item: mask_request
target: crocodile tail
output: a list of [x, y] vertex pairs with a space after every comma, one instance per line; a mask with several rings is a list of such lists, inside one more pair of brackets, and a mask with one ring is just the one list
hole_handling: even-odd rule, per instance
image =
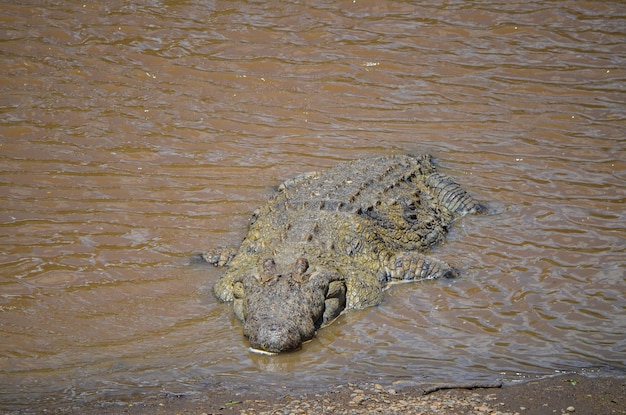
[[438, 200], [442, 204], [449, 210], [458, 214], [463, 215], [470, 213], [480, 213], [484, 211], [484, 207], [480, 204], [467, 192], [449, 176], [435, 172], [428, 177], [426, 181], [426, 185], [431, 188]]

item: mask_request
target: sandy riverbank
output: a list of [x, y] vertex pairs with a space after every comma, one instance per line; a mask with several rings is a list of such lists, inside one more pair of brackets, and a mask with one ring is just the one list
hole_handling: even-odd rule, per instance
[[528, 415], [573, 414], [595, 415], [626, 414], [626, 379], [604, 378], [589, 378], [579, 375], [564, 375], [512, 385], [505, 385], [499, 388], [455, 389], [446, 389], [424, 394], [424, 390], [434, 385], [412, 385], [400, 384], [385, 387], [377, 384], [360, 385], [346, 384], [327, 392], [294, 396], [286, 394], [278, 396], [248, 396], [231, 391], [207, 391], [203, 396], [190, 398], [185, 396], [167, 397], [157, 401], [124, 405], [112, 405], [97, 404], [86, 407], [74, 408], [64, 414], [124, 414], [131, 415], [154, 414], [191, 414], [195, 415], [210, 414], [347, 414], [402, 414], [445, 415], [459, 414], [468, 415], [507, 415], [511, 414]]

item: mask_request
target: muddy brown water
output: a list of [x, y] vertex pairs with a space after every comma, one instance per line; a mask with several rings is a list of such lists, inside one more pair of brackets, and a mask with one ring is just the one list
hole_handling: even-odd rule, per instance
[[[1, 2], [0, 40], [0, 409], [47, 408], [96, 400], [123, 401], [167, 393], [193, 394], [226, 384], [245, 389], [300, 390], [329, 387], [339, 382], [445, 381], [524, 377], [573, 370], [624, 374], [626, 369], [626, 139], [626, 14], [621, 1], [458, 1], [388, 2], [361, 0], [328, 2], [156, 1]], [[463, 218], [434, 254], [462, 269], [459, 279], [394, 286], [379, 307], [345, 314], [298, 352], [274, 357], [250, 353], [228, 305], [217, 302], [209, 290], [222, 271], [189, 262], [193, 254], [210, 247], [237, 244], [244, 236], [249, 215], [270, 196], [276, 185], [298, 173], [326, 168], [346, 159], [408, 152], [430, 152], [444, 170], [493, 208], [490, 215]]]

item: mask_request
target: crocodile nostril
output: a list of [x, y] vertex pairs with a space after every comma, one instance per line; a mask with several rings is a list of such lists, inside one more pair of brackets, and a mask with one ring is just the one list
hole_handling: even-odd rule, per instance
[[277, 331], [281, 329], [281, 327], [280, 325], [275, 323], [270, 323], [272, 324], [268, 324], [267, 329], [271, 331]]

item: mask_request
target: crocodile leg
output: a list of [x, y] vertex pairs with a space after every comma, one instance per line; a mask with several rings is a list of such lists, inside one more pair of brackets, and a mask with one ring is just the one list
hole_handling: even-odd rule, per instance
[[208, 263], [218, 267], [228, 266], [232, 258], [237, 254], [238, 248], [236, 247], [223, 247], [201, 253], [201, 257]]
[[448, 278], [456, 277], [457, 274], [454, 268], [445, 262], [416, 252], [401, 252], [391, 258], [384, 264], [386, 283], [423, 279]]

